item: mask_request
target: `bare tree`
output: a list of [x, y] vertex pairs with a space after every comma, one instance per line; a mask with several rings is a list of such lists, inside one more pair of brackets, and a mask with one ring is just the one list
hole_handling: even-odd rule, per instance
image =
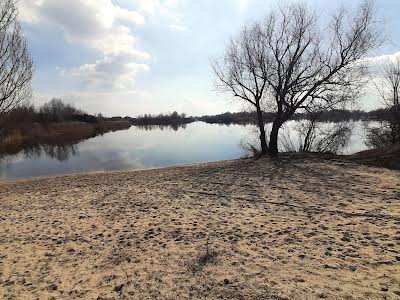
[[257, 114], [258, 125], [260, 133], [260, 138], [261, 154], [267, 154], [268, 149], [265, 132], [262, 107], [262, 100], [266, 91], [268, 71], [268, 65], [267, 61], [268, 57], [267, 48], [264, 40], [261, 35], [260, 24], [244, 27], [237, 39], [231, 39], [223, 57], [214, 61], [212, 65], [215, 74], [217, 78], [216, 85], [219, 91], [229, 92], [239, 99], [248, 103], [254, 108]]
[[73, 120], [77, 117], [86, 114], [81, 110], [76, 108], [70, 104], [64, 103], [62, 99], [57, 98], [53, 98], [48, 102], [45, 103], [40, 107], [39, 112], [42, 120], [46, 122], [57, 122]]
[[383, 66], [382, 75], [379, 79], [379, 83], [375, 84], [383, 100], [388, 108], [396, 111], [400, 111], [400, 58], [398, 58], [393, 61], [390, 60]]
[[[316, 107], [334, 108], [355, 99], [365, 83], [367, 66], [362, 59], [383, 43], [382, 34], [375, 18], [373, 1], [365, 0], [356, 11], [350, 12], [342, 8], [332, 15], [331, 20], [324, 25], [319, 20], [316, 13], [304, 4], [290, 4], [271, 12], [264, 20], [249, 28], [245, 29], [237, 39], [232, 41], [224, 57], [214, 64], [214, 69], [221, 86], [233, 92], [234, 96], [258, 106], [274, 112], [275, 116], [269, 138], [268, 152], [272, 157], [278, 154], [278, 133], [283, 124], [293, 116], [294, 112], [312, 110]], [[260, 117], [258, 123], [264, 122]], [[257, 101], [262, 103], [257, 105]]]
[[21, 26], [18, 20], [18, 13], [15, 0], [1, 0], [0, 3], [0, 113], [2, 116], [14, 108], [27, 102], [31, 96], [31, 82], [33, 75], [33, 63], [29, 53], [26, 40], [22, 32]]

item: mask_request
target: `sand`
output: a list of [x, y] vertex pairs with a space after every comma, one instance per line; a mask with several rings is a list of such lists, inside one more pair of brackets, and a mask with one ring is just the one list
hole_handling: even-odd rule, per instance
[[282, 158], [277, 160], [264, 159], [256, 160], [247, 159], [142, 171], [88, 174], [28, 180], [0, 184], [0, 298], [7, 299], [277, 299], [400, 299], [400, 171], [396, 171], [316, 158], [298, 159]]

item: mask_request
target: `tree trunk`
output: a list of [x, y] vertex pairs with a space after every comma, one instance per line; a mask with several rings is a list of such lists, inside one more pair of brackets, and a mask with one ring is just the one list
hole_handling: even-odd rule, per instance
[[279, 130], [281, 125], [276, 121], [274, 121], [271, 132], [270, 137], [268, 150], [268, 154], [272, 157], [273, 157], [277, 156], [278, 152], [278, 136]]
[[260, 135], [261, 155], [266, 155], [268, 152], [268, 146], [267, 146], [265, 130], [264, 125], [263, 115], [260, 107], [258, 103], [257, 108], [257, 117], [260, 134]]

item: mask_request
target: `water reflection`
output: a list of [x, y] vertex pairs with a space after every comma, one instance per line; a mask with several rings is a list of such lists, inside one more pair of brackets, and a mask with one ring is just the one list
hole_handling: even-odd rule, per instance
[[295, 123], [297, 124], [285, 132], [282, 137], [282, 147], [284, 151], [291, 152], [312, 152], [327, 153], [342, 154], [346, 149], [350, 142], [351, 137], [353, 133], [354, 122], [347, 121], [339, 122], [318, 122], [315, 120], [303, 120]]
[[128, 130], [109, 133], [82, 141], [75, 141], [70, 143], [38, 145], [27, 147], [22, 151], [3, 156], [3, 160], [0, 164], [0, 177], [7, 178], [56, 175], [83, 172], [139, 169], [169, 166], [173, 165], [239, 158], [244, 154], [239, 145], [240, 139], [248, 134], [248, 127], [236, 125], [229, 126], [218, 126], [198, 122], [189, 124], [170, 126], [133, 126]]
[[180, 129], [185, 129], [187, 128], [187, 124], [174, 124], [170, 125], [135, 125], [135, 127], [146, 131], [157, 130], [166, 131], [170, 130], [177, 131]]
[[[63, 163], [67, 164], [72, 157], [79, 155], [78, 146], [78, 142], [72, 143], [65, 142], [60, 144], [42, 144], [30, 145], [18, 153], [9, 155], [3, 154], [0, 155], [0, 177], [25, 177], [45, 175], [56, 174], [63, 174], [69, 172], [52, 172], [51, 168], [47, 168], [46, 157], [55, 162]], [[19, 176], [11, 175], [22, 161], [23, 163], [22, 169], [18, 171]], [[44, 162], [39, 167], [35, 166], [30, 166], [29, 162], [36, 162]]]
[[86, 139], [74, 139], [72, 140], [56, 140], [50, 143], [49, 142], [43, 143], [38, 142], [30, 143], [26, 143], [21, 145], [17, 145], [14, 147], [6, 148], [3, 153], [0, 153], [0, 164], [6, 161], [8, 165], [12, 161], [12, 157], [17, 157], [19, 156], [25, 159], [38, 159], [46, 155], [53, 159], [60, 161], [66, 161], [72, 157], [78, 154], [78, 144]]
[[391, 146], [400, 143], [400, 115], [399, 119], [395, 119], [387, 121], [383, 121], [375, 124], [365, 124], [366, 136], [366, 144], [371, 148], [377, 148]]
[[[242, 141], [249, 141], [253, 137], [256, 144], [258, 136], [254, 126], [208, 124], [201, 122], [196, 123], [172, 126], [133, 126], [128, 130], [113, 132], [85, 140], [65, 141], [25, 147], [23, 151], [9, 153], [9, 155], [4, 155], [0, 163], [0, 178], [7, 178], [56, 175], [81, 172], [142, 169], [147, 168], [162, 167], [181, 164], [231, 159], [243, 157], [246, 153], [240, 145]], [[361, 122], [353, 126], [354, 131], [345, 153], [353, 153], [367, 149], [364, 143], [365, 135]], [[281, 134], [290, 134], [294, 147], [298, 148], [296, 130], [300, 123], [291, 120]]]
[[78, 148], [76, 144], [71, 144], [65, 143], [63, 144], [59, 144], [55, 145], [51, 144], [37, 145], [32, 146], [23, 150], [23, 156], [27, 159], [31, 159], [40, 158], [44, 153], [53, 159], [57, 159], [59, 161], [67, 161], [71, 156], [75, 156], [78, 152]]

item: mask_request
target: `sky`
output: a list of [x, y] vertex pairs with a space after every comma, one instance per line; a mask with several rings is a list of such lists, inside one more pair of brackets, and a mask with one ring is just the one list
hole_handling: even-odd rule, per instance
[[[277, 6], [277, 0], [19, 0], [19, 14], [35, 65], [34, 90], [34, 104], [39, 105], [56, 96], [92, 114], [101, 113], [106, 116], [135, 116], [146, 113], [167, 113], [176, 111], [194, 115], [215, 114], [227, 111], [238, 111], [245, 108], [230, 96], [217, 93], [213, 86], [213, 75], [209, 61], [221, 55], [229, 39], [237, 33], [243, 25], [260, 19]], [[400, 20], [397, 13], [400, 9], [400, 0], [376, 0], [378, 13], [384, 21], [389, 40], [385, 45], [370, 56], [375, 58], [400, 57]], [[355, 5], [359, 0], [308, 0], [308, 2], [322, 17], [341, 5]], [[372, 93], [360, 100], [360, 106], [368, 110], [379, 107], [379, 102]]]

